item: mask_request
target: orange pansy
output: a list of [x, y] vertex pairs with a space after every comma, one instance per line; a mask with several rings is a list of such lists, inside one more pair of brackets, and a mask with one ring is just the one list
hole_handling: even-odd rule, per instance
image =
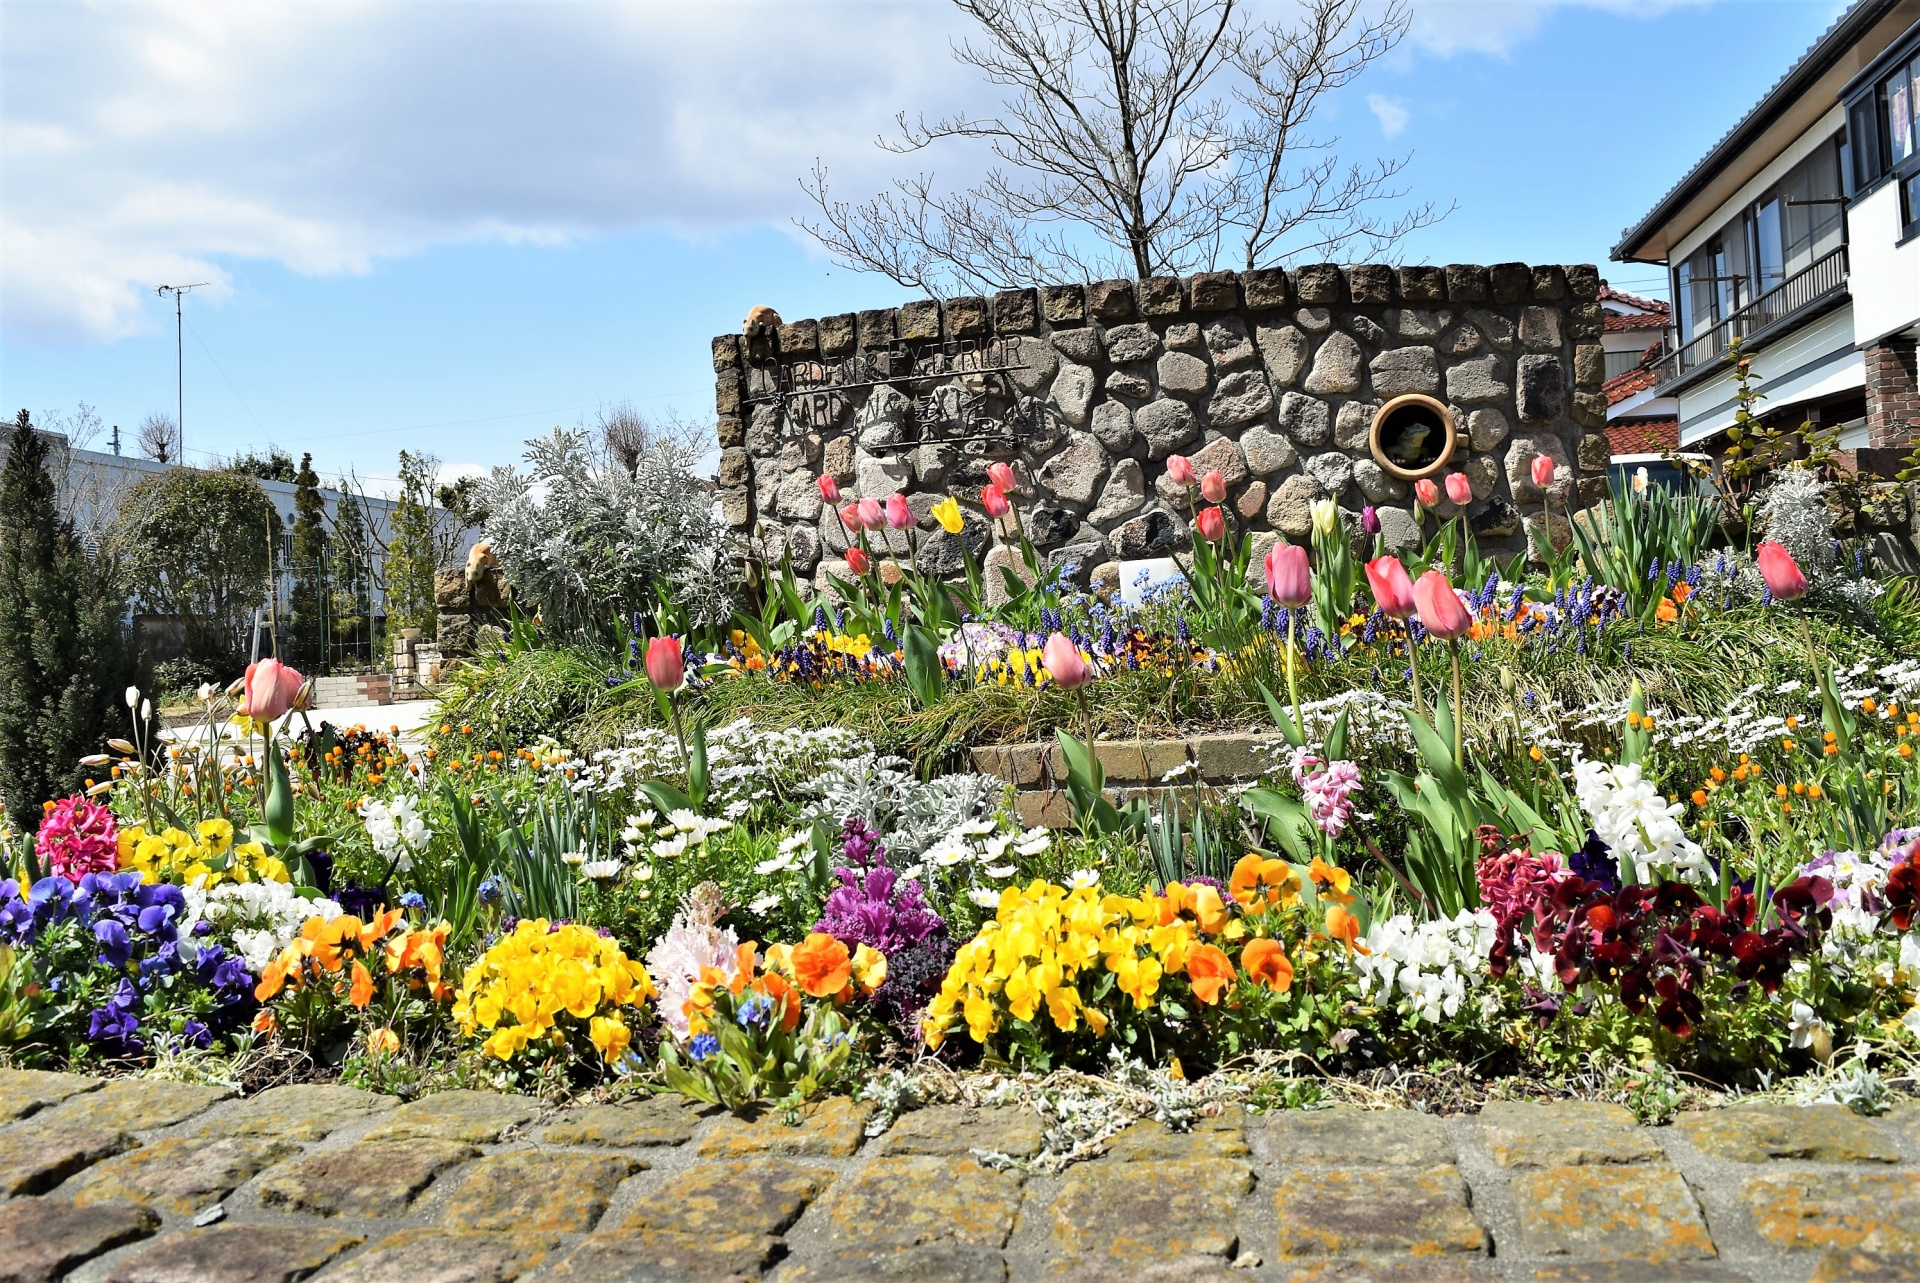
[[1186, 959], [1186, 973], [1195, 997], [1205, 1004], [1212, 1005], [1219, 1001], [1222, 990], [1232, 985], [1235, 977], [1235, 969], [1229, 956], [1215, 945], [1197, 944], [1188, 951]]
[[1294, 975], [1293, 967], [1282, 946], [1273, 939], [1262, 937], [1248, 942], [1241, 955], [1241, 963], [1250, 979], [1278, 993], [1284, 993], [1290, 988]]
[[791, 959], [795, 979], [803, 992], [817, 998], [831, 997], [846, 989], [851, 980], [851, 956], [846, 946], [832, 935], [814, 932], [792, 950]]

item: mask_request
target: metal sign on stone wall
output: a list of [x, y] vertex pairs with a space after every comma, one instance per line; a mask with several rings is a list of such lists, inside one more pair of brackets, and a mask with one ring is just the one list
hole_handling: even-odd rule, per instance
[[928, 445], [976, 442], [1013, 448], [1018, 442], [1052, 435], [1051, 412], [1043, 400], [1020, 393], [1006, 376], [1028, 368], [1020, 359], [1019, 338], [995, 337], [921, 341], [897, 339], [883, 347], [860, 350], [840, 360], [806, 358], [750, 360], [747, 367], [750, 404], [781, 403], [785, 436], [831, 430], [843, 415], [849, 394], [885, 387], [901, 393], [912, 405], [897, 439], [874, 447], [876, 453], [891, 453]]

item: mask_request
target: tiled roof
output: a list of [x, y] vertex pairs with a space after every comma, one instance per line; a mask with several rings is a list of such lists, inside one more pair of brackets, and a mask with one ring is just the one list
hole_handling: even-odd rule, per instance
[[1678, 419], [1669, 419], [1631, 420], [1609, 424], [1604, 430], [1613, 456], [1654, 453], [1673, 450], [1678, 448]]
[[1664, 314], [1658, 315], [1607, 313], [1603, 319], [1603, 329], [1608, 332], [1664, 329], [1668, 322]]
[[1665, 316], [1669, 311], [1667, 302], [1635, 295], [1604, 284], [1598, 296], [1601, 302], [1613, 301], [1648, 312], [1653, 312]]
[[1651, 368], [1643, 366], [1622, 373], [1604, 382], [1602, 389], [1610, 406], [1654, 386], [1657, 381]]

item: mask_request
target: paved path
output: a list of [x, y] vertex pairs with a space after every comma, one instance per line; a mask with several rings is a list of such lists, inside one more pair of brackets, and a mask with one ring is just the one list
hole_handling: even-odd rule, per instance
[[454, 1091], [410, 1103], [334, 1086], [283, 1087], [242, 1101], [217, 1088], [0, 1070], [0, 1205], [0, 1277], [168, 1283], [252, 1283], [300, 1278], [498, 1283], [511, 1279], [995, 1283], [1005, 1279], [1467, 1283], [1474, 1280], [1819, 1281], [1920, 1280], [1920, 1104], [1868, 1121], [1834, 1107], [1752, 1106], [1688, 1115], [1672, 1128], [1640, 1128], [1615, 1106], [1494, 1104], [1476, 1118], [1347, 1109], [1217, 1117], [1185, 1134], [1146, 1122], [1118, 1135], [1104, 1156], [1046, 1177], [989, 1169], [973, 1161], [971, 1149], [1030, 1156], [1041, 1140], [1034, 1115], [1012, 1109], [929, 1108], [904, 1115], [879, 1138], [864, 1138], [870, 1107], [836, 1099], [819, 1104], [799, 1127], [697, 1112], [673, 1097], [555, 1111], [523, 1097]]
[[[438, 709], [438, 700], [420, 699], [381, 705], [347, 705], [316, 708], [303, 715], [307, 722], [317, 728], [324, 720], [343, 730], [359, 725], [375, 731], [397, 732], [402, 746], [411, 752], [424, 746], [423, 734]], [[163, 734], [168, 739], [206, 742], [207, 731], [204, 716], [182, 714]], [[296, 732], [305, 728], [300, 714], [289, 714], [276, 725], [284, 733], [289, 727]], [[229, 722], [219, 726], [222, 737], [231, 742], [243, 738], [238, 729]]]

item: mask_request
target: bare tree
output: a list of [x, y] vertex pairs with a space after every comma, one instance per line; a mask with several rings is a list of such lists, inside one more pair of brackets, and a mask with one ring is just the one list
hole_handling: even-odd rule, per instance
[[137, 445], [143, 456], [163, 464], [178, 462], [178, 429], [172, 417], [160, 412], [152, 412], [147, 415], [139, 427], [136, 439]]
[[898, 154], [918, 153], [946, 141], [984, 142], [997, 161], [973, 187], [947, 192], [930, 171], [895, 180], [891, 189], [855, 205], [833, 199], [819, 163], [801, 186], [821, 209], [821, 222], [801, 223], [841, 263], [935, 295], [954, 286], [977, 290], [1124, 274], [1178, 274], [1219, 265], [1229, 243], [1247, 267], [1336, 252], [1361, 243], [1373, 254], [1444, 214], [1427, 204], [1390, 216], [1374, 210], [1406, 195], [1391, 185], [1405, 159], [1341, 167], [1335, 137], [1313, 138], [1302, 133], [1326, 95], [1346, 85], [1403, 37], [1409, 20], [1403, 0], [1393, 0], [1377, 19], [1363, 14], [1363, 0], [1304, 0], [1296, 25], [1249, 24], [1238, 13], [1243, 0], [953, 0], [982, 29], [980, 40], [956, 43], [955, 57], [1007, 92], [998, 117], [896, 118], [900, 136], [878, 144]]
[[606, 460], [631, 475], [635, 475], [643, 459], [662, 454], [684, 467], [705, 452], [715, 440], [714, 426], [682, 417], [677, 411], [670, 410], [663, 416], [650, 419], [639, 413], [629, 401], [601, 405], [592, 427]]

